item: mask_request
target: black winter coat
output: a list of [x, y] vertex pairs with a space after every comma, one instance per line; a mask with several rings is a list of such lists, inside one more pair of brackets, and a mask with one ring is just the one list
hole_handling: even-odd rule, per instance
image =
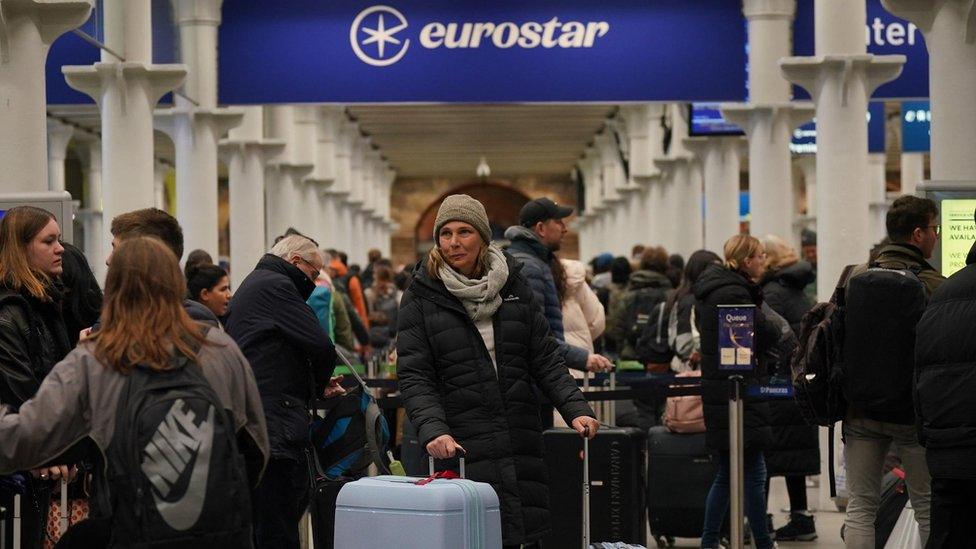
[[952, 276], [935, 291], [917, 327], [915, 351], [915, 405], [917, 421], [920, 427], [920, 441], [925, 448], [930, 474], [936, 478], [976, 479], [976, 348], [976, 339], [973, 335], [973, 328], [976, 324], [976, 254], [971, 254], [969, 265]]
[[272, 458], [302, 460], [309, 441], [309, 406], [312, 398], [323, 393], [333, 372], [336, 359], [335, 347], [306, 301], [315, 286], [301, 270], [277, 256], [267, 254], [258, 263], [254, 271], [247, 276], [233, 297], [227, 316], [226, 331], [236, 342], [252, 367], [261, 396], [266, 418]]
[[[794, 400], [774, 398], [769, 401], [770, 418], [772, 431], [772, 443], [765, 453], [768, 475], [773, 476], [814, 475], [820, 472], [820, 461], [818, 428], [807, 423]], [[811, 265], [803, 260], [768, 274], [761, 283], [764, 301], [784, 322], [788, 323], [792, 335], [798, 334], [803, 315], [813, 306], [805, 292], [806, 286], [815, 280], [815, 274]], [[782, 356], [770, 366], [771, 374], [787, 382], [791, 379], [790, 362], [792, 355], [792, 350], [788, 356]], [[797, 346], [794, 339], [793, 347]]]
[[[807, 424], [794, 398], [770, 398], [768, 402], [772, 435], [772, 441], [765, 451], [767, 474], [771, 476], [801, 476], [818, 474], [820, 467], [819, 441], [818, 428]], [[771, 381], [777, 384], [791, 385], [791, 362], [797, 347], [797, 339], [786, 319], [770, 307], [768, 303], [763, 303], [766, 318], [778, 329], [778, 338], [775, 344], [768, 347], [765, 356], [767, 369], [771, 375]]]
[[767, 273], [761, 283], [764, 302], [785, 319], [789, 323], [795, 335], [799, 333], [803, 316], [813, 305], [805, 291], [806, 287], [815, 281], [816, 275], [811, 264], [802, 260], [773, 272]]
[[61, 361], [72, 349], [62, 316], [60, 290], [52, 285], [47, 290], [53, 301], [43, 302], [27, 294], [7, 289], [0, 289], [0, 403], [18, 407], [35, 394], [43, 380], [57, 362]]
[[[729, 432], [728, 428], [729, 376], [736, 374], [743, 375], [748, 383], [762, 377], [764, 365], [764, 356], [769, 345], [777, 339], [776, 327], [768, 322], [761, 309], [762, 293], [759, 287], [740, 274], [719, 265], [709, 265], [696, 282], [693, 289], [696, 298], [695, 313], [700, 334], [703, 404], [707, 446], [713, 450], [728, 452]], [[755, 316], [755, 354], [759, 361], [758, 371], [742, 373], [719, 370], [718, 329], [718, 305], [757, 305]], [[768, 404], [761, 399], [747, 398], [744, 405], [744, 447], [748, 450], [762, 450], [768, 446], [771, 438]]]
[[549, 504], [540, 407], [532, 386], [538, 387], [569, 423], [578, 416], [595, 416], [565, 366], [540, 305], [520, 272], [521, 264], [506, 254], [511, 275], [502, 289], [503, 302], [493, 317], [497, 374], [478, 329], [461, 304], [440, 281], [428, 276], [425, 259], [415, 268], [413, 284], [404, 292], [398, 317], [397, 366], [399, 385], [410, 421], [416, 426], [421, 447], [441, 435], [450, 434], [467, 452], [467, 477], [492, 484], [500, 500], [504, 543], [515, 545], [540, 539], [549, 531]]

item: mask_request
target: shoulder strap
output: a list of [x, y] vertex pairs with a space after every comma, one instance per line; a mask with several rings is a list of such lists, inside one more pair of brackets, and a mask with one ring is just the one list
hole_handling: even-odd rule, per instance
[[661, 326], [662, 326], [665, 314], [665, 308], [666, 302], [661, 302], [656, 306], [659, 310], [657, 327], [656, 342], [660, 344], [662, 337], [662, 331]]
[[831, 303], [842, 306], [845, 304], [846, 290], [847, 283], [856, 267], [857, 266], [852, 264], [846, 266], [842, 272], [834, 291], [829, 301]]
[[365, 411], [366, 439], [368, 449], [371, 454], [373, 463], [377, 466], [378, 471], [382, 474], [388, 475], [392, 473], [387, 463], [383, 461], [383, 450], [379, 442], [378, 430], [382, 416], [382, 413], [378, 405], [373, 398], [365, 382], [355, 369], [342, 353], [337, 353], [338, 356], [358, 382], [364, 394], [369, 397], [369, 402]]

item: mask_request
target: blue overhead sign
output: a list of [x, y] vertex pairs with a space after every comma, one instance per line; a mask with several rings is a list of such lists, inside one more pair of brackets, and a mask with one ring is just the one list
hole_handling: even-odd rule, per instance
[[266, 2], [225, 0], [219, 35], [219, 87], [222, 104], [317, 102], [500, 102], [692, 100], [697, 101], [742, 101], [745, 95], [745, 29], [740, 3], [727, 0], [649, 0], [644, 2], [571, 0], [456, 2], [446, 0], [374, 3], [353, 0]]
[[930, 133], [931, 113], [928, 101], [919, 101], [917, 102], [903, 102], [901, 111], [902, 143], [903, 152], [930, 152]]
[[[866, 117], [868, 128], [868, 153], [884, 153], [886, 149], [885, 138], [885, 103], [878, 101], [871, 101], [868, 106]], [[792, 152], [798, 154], [812, 154], [817, 152], [817, 139], [816, 120], [806, 123], [794, 130], [790, 146]]]
[[[868, 53], [878, 55], [906, 55], [906, 61], [901, 75], [896, 79], [879, 87], [871, 97], [879, 99], [924, 98], [929, 97], [929, 69], [928, 54], [922, 33], [915, 25], [903, 19], [896, 17], [885, 10], [880, 0], [866, 0], [867, 14], [865, 29], [865, 39]], [[815, 55], [814, 23], [814, 0], [798, 0], [794, 28], [794, 55], [801, 56]], [[806, 91], [795, 87], [796, 97], [808, 98]]]

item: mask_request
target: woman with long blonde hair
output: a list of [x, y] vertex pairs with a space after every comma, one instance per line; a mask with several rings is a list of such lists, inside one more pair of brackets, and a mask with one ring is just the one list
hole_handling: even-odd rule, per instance
[[[264, 416], [253, 373], [237, 346], [224, 332], [193, 322], [181, 305], [187, 288], [175, 256], [163, 242], [153, 237], [132, 237], [116, 246], [107, 276], [100, 328], [52, 369], [36, 393], [17, 410], [0, 405], [0, 474], [41, 466], [61, 455], [81, 450], [91, 441], [99, 450], [94, 457], [102, 460], [108, 475], [104, 486], [114, 486], [123, 473], [114, 469], [115, 456], [126, 451], [113, 446], [118, 421], [136, 409], [119, 404], [127, 401], [138, 374], [142, 388], [181, 368], [199, 369], [186, 374], [201, 375], [221, 404], [222, 425], [232, 425], [250, 485], [256, 484], [269, 454]], [[235, 508], [226, 510], [242, 523], [230, 546], [250, 547], [250, 511], [246, 494], [230, 486], [223, 495]], [[200, 513], [193, 505], [202, 498], [195, 464], [188, 484], [183, 484], [184, 495], [168, 502], [165, 516]], [[111, 535], [115, 538], [118, 525], [131, 521], [132, 509], [118, 504], [129, 491], [112, 489], [111, 509], [98, 509], [112, 514]], [[183, 535], [226, 541], [222, 532], [208, 531], [204, 520], [182, 529]], [[171, 470], [158, 473], [174, 483], [186, 477], [188, 462], [170, 461]], [[169, 423], [169, 429], [182, 420], [184, 438], [192, 436], [185, 418], [195, 414], [188, 401], [177, 412], [182, 418]], [[147, 492], [135, 505], [162, 501], [158, 483], [150, 478], [153, 496]], [[143, 475], [150, 477], [147, 462], [155, 436], [138, 454]], [[232, 467], [240, 462], [228, 459], [228, 463], [208, 463], [209, 476], [216, 479], [215, 467]], [[199, 440], [194, 459], [217, 454], [200, 446], [210, 440]], [[200, 428], [217, 423], [196, 413]], [[92, 501], [107, 501], [97, 488]], [[186, 442], [173, 441], [187, 456]], [[218, 448], [217, 435], [212, 435], [214, 448]]]
[[[762, 293], [757, 283], [761, 278], [764, 268], [765, 252], [761, 242], [750, 235], [735, 235], [724, 244], [724, 265], [711, 264], [706, 267], [693, 286], [696, 301], [695, 312], [700, 334], [702, 385], [707, 446], [719, 455], [719, 466], [706, 502], [706, 512], [701, 547], [706, 548], [719, 548], [721, 526], [729, 504], [729, 428], [728, 424], [729, 376], [741, 375], [747, 380], [762, 377], [763, 357], [768, 346], [774, 344], [778, 335], [775, 327], [762, 312]], [[766, 473], [763, 451], [771, 439], [767, 404], [762, 400], [746, 399], [744, 407], [744, 436], [745, 510], [757, 549], [767, 549], [774, 546], [767, 528], [765, 487]], [[746, 371], [722, 369], [719, 358], [719, 307], [729, 305], [754, 306], [754, 364], [758, 363], [756, 370]]]

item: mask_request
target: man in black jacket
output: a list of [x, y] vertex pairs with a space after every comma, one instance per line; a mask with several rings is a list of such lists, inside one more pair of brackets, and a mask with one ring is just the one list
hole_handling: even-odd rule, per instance
[[313, 241], [299, 234], [282, 238], [258, 263], [254, 271], [245, 278], [231, 302], [227, 317], [226, 330], [237, 343], [253, 369], [265, 412], [272, 455], [263, 477], [253, 496], [254, 522], [256, 547], [297, 549], [299, 545], [298, 524], [310, 499], [309, 406], [314, 398], [341, 393], [337, 378], [332, 378], [337, 351], [306, 301], [315, 287], [314, 281], [323, 267], [323, 256]]
[[928, 548], [949, 548], [970, 546], [972, 542], [972, 521], [976, 513], [976, 411], [973, 404], [973, 396], [976, 392], [976, 340], [973, 336], [973, 327], [976, 323], [976, 242], [967, 259], [967, 266], [949, 278], [934, 294], [917, 328], [916, 353], [915, 401], [920, 440], [925, 449], [931, 479], [931, 526]]
[[[847, 484], [850, 493], [846, 521], [846, 543], [849, 548], [875, 547], [875, 521], [879, 505], [885, 455], [893, 444], [898, 447], [906, 482], [923, 544], [929, 536], [930, 512], [930, 477], [924, 450], [919, 444], [911, 399], [908, 395], [911, 385], [910, 372], [904, 372], [887, 363], [882, 366], [891, 372], [884, 379], [865, 367], [872, 357], [895, 348], [891, 333], [876, 327], [883, 324], [884, 318], [862, 319], [851, 315], [858, 298], [848, 291], [844, 355], [847, 362], [845, 388], [848, 410], [842, 426], [845, 445]], [[911, 270], [922, 284], [925, 299], [929, 299], [945, 279], [928, 262], [939, 236], [938, 209], [932, 200], [904, 195], [894, 202], [886, 217], [886, 227], [891, 243], [884, 245], [871, 265], [887, 269]], [[904, 388], [905, 396], [896, 402], [897, 409], [890, 406], [883, 408], [875, 403]], [[873, 328], [863, 339], [860, 332], [852, 332], [852, 326]], [[852, 278], [868, 270], [869, 264], [854, 267]], [[908, 331], [911, 325], [896, 327]], [[910, 357], [913, 351], [909, 347], [905, 355]], [[902, 295], [892, 295], [891, 299], [899, 299]]]

